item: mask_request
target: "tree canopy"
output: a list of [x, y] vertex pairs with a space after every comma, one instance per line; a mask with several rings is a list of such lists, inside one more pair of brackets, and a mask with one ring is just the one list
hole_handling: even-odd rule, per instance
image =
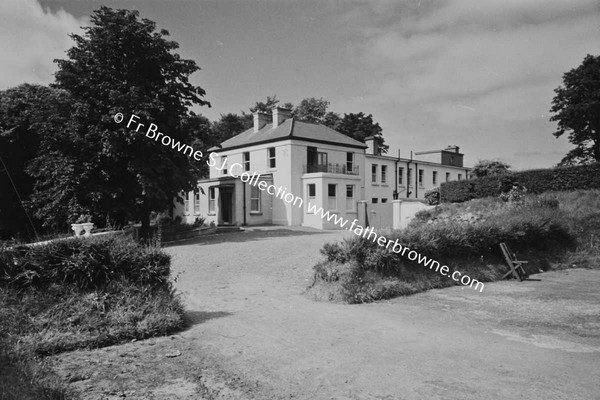
[[[91, 15], [91, 26], [85, 27], [83, 36], [70, 34], [76, 45], [67, 51], [68, 60], [55, 60], [59, 67], [54, 86], [67, 91], [74, 101], [74, 113], [72, 118], [77, 124], [77, 134], [80, 144], [77, 155], [66, 154], [63, 150], [72, 138], [57, 134], [48, 145], [47, 159], [38, 165], [41, 171], [38, 178], [43, 181], [53, 180], [52, 173], [53, 166], [74, 156], [73, 162], [83, 171], [76, 181], [65, 182], [65, 187], [73, 186], [85, 189], [88, 194], [84, 207], [96, 215], [109, 212], [122, 223], [126, 217], [140, 218], [144, 227], [148, 225], [150, 211], [169, 209], [175, 196], [183, 190], [191, 189], [196, 176], [194, 169], [200, 167], [191, 162], [186, 156], [146, 139], [143, 134], [116, 124], [113, 120], [114, 113], [120, 112], [127, 116], [135, 114], [141, 117], [146, 126], [153, 123], [174, 139], [187, 143], [194, 141], [187, 122], [194, 117], [187, 109], [194, 104], [211, 106], [204, 98], [205, 90], [190, 83], [189, 76], [200, 69], [194, 61], [182, 59], [175, 51], [179, 45], [165, 38], [170, 34], [165, 30], [156, 31], [156, 23], [144, 18], [140, 19], [138, 11], [118, 10], [102, 7]], [[48, 196], [39, 195], [38, 201], [49, 201]]]
[[470, 172], [471, 176], [478, 178], [487, 176], [500, 175], [506, 174], [510, 172], [510, 165], [501, 161], [497, 160], [479, 160], [472, 168]]
[[600, 162], [600, 56], [593, 56], [588, 54], [580, 66], [567, 72], [563, 76], [563, 84], [554, 90], [556, 94], [552, 102], [551, 112], [555, 113], [550, 120], [558, 123], [558, 129], [553, 133], [557, 138], [567, 133], [570, 142], [577, 146], [569, 152], [560, 163], [564, 165], [579, 164], [593, 162]]

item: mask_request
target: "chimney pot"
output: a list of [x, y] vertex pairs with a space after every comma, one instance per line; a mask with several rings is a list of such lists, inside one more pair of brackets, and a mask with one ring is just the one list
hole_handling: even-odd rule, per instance
[[270, 122], [270, 114], [259, 111], [257, 111], [253, 113], [254, 131], [255, 133], [262, 129], [266, 124]]
[[276, 106], [272, 108], [273, 124], [273, 128], [275, 128], [282, 124], [285, 120], [291, 118], [291, 114], [292, 110], [277, 106]]

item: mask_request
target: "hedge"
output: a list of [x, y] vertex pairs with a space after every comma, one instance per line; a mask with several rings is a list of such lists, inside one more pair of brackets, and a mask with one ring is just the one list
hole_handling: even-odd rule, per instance
[[507, 191], [514, 185], [524, 186], [529, 193], [537, 194], [549, 191], [566, 191], [579, 190], [600, 189], [600, 162], [595, 164], [547, 169], [540, 169], [515, 172], [504, 175], [479, 178], [470, 180], [442, 183], [440, 188], [441, 196], [441, 202], [462, 202], [477, 198], [496, 196]]

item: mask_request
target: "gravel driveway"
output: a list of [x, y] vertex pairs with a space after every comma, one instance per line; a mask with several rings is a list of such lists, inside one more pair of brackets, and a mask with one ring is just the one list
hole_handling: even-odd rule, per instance
[[177, 335], [92, 351], [80, 351], [57, 356], [61, 372], [81, 371], [82, 365], [91, 364], [94, 375], [91, 379], [72, 383], [91, 399], [123, 398], [156, 399], [390, 399], [600, 399], [600, 270], [575, 270], [545, 273], [536, 277], [539, 281], [487, 283], [483, 293], [460, 287], [447, 288], [384, 302], [364, 305], [346, 305], [314, 302], [302, 293], [311, 281], [313, 264], [320, 258], [319, 251], [323, 243], [343, 238], [348, 232], [325, 232], [302, 229], [261, 228], [251, 231], [218, 235], [172, 245], [166, 249], [173, 257], [174, 273], [179, 274], [177, 284], [189, 308], [192, 327]]

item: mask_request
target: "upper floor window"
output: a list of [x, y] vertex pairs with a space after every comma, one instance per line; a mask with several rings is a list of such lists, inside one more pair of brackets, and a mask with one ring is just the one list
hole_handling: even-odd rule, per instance
[[419, 169], [418, 174], [418, 182], [422, 187], [423, 183], [424, 171], [423, 169]]
[[387, 203], [388, 199], [386, 198], [382, 198], [381, 201], [381, 203]]
[[374, 204], [378, 203], [378, 198], [372, 198], [372, 203]]
[[437, 171], [433, 171], [432, 175], [432, 179], [433, 185], [437, 185], [438, 177], [438, 173]]
[[199, 214], [200, 212], [200, 189], [198, 188], [197, 187], [194, 191], [194, 212], [195, 214]]
[[346, 161], [346, 168], [347, 172], [352, 172], [354, 168], [354, 153], [352, 152], [347, 152]]
[[378, 165], [376, 164], [372, 164], [372, 183], [377, 183], [377, 179]]
[[208, 213], [211, 214], [215, 214], [215, 202], [216, 198], [215, 189], [214, 187], [210, 187], [209, 189], [208, 200]]
[[227, 156], [223, 156], [222, 159], [222, 174], [225, 175], [227, 174]]
[[248, 152], [244, 152], [243, 155], [243, 163], [244, 171], [250, 171], [250, 153]]
[[276, 168], [276, 151], [275, 147], [270, 147], [272, 148], [268, 148], [268, 164], [269, 168]]
[[383, 184], [387, 183], [387, 167], [386, 165], [382, 165], [381, 168], [381, 183]]
[[446, 179], [445, 177], [446, 182], [449, 182], [450, 180], [450, 174], [448, 171], [446, 174]]
[[328, 154], [324, 152], [318, 152], [318, 164], [323, 166], [327, 166], [328, 162]]
[[404, 169], [403, 167], [399, 167], [398, 170], [398, 183], [399, 185], [403, 185], [404, 179], [403, 180]]

